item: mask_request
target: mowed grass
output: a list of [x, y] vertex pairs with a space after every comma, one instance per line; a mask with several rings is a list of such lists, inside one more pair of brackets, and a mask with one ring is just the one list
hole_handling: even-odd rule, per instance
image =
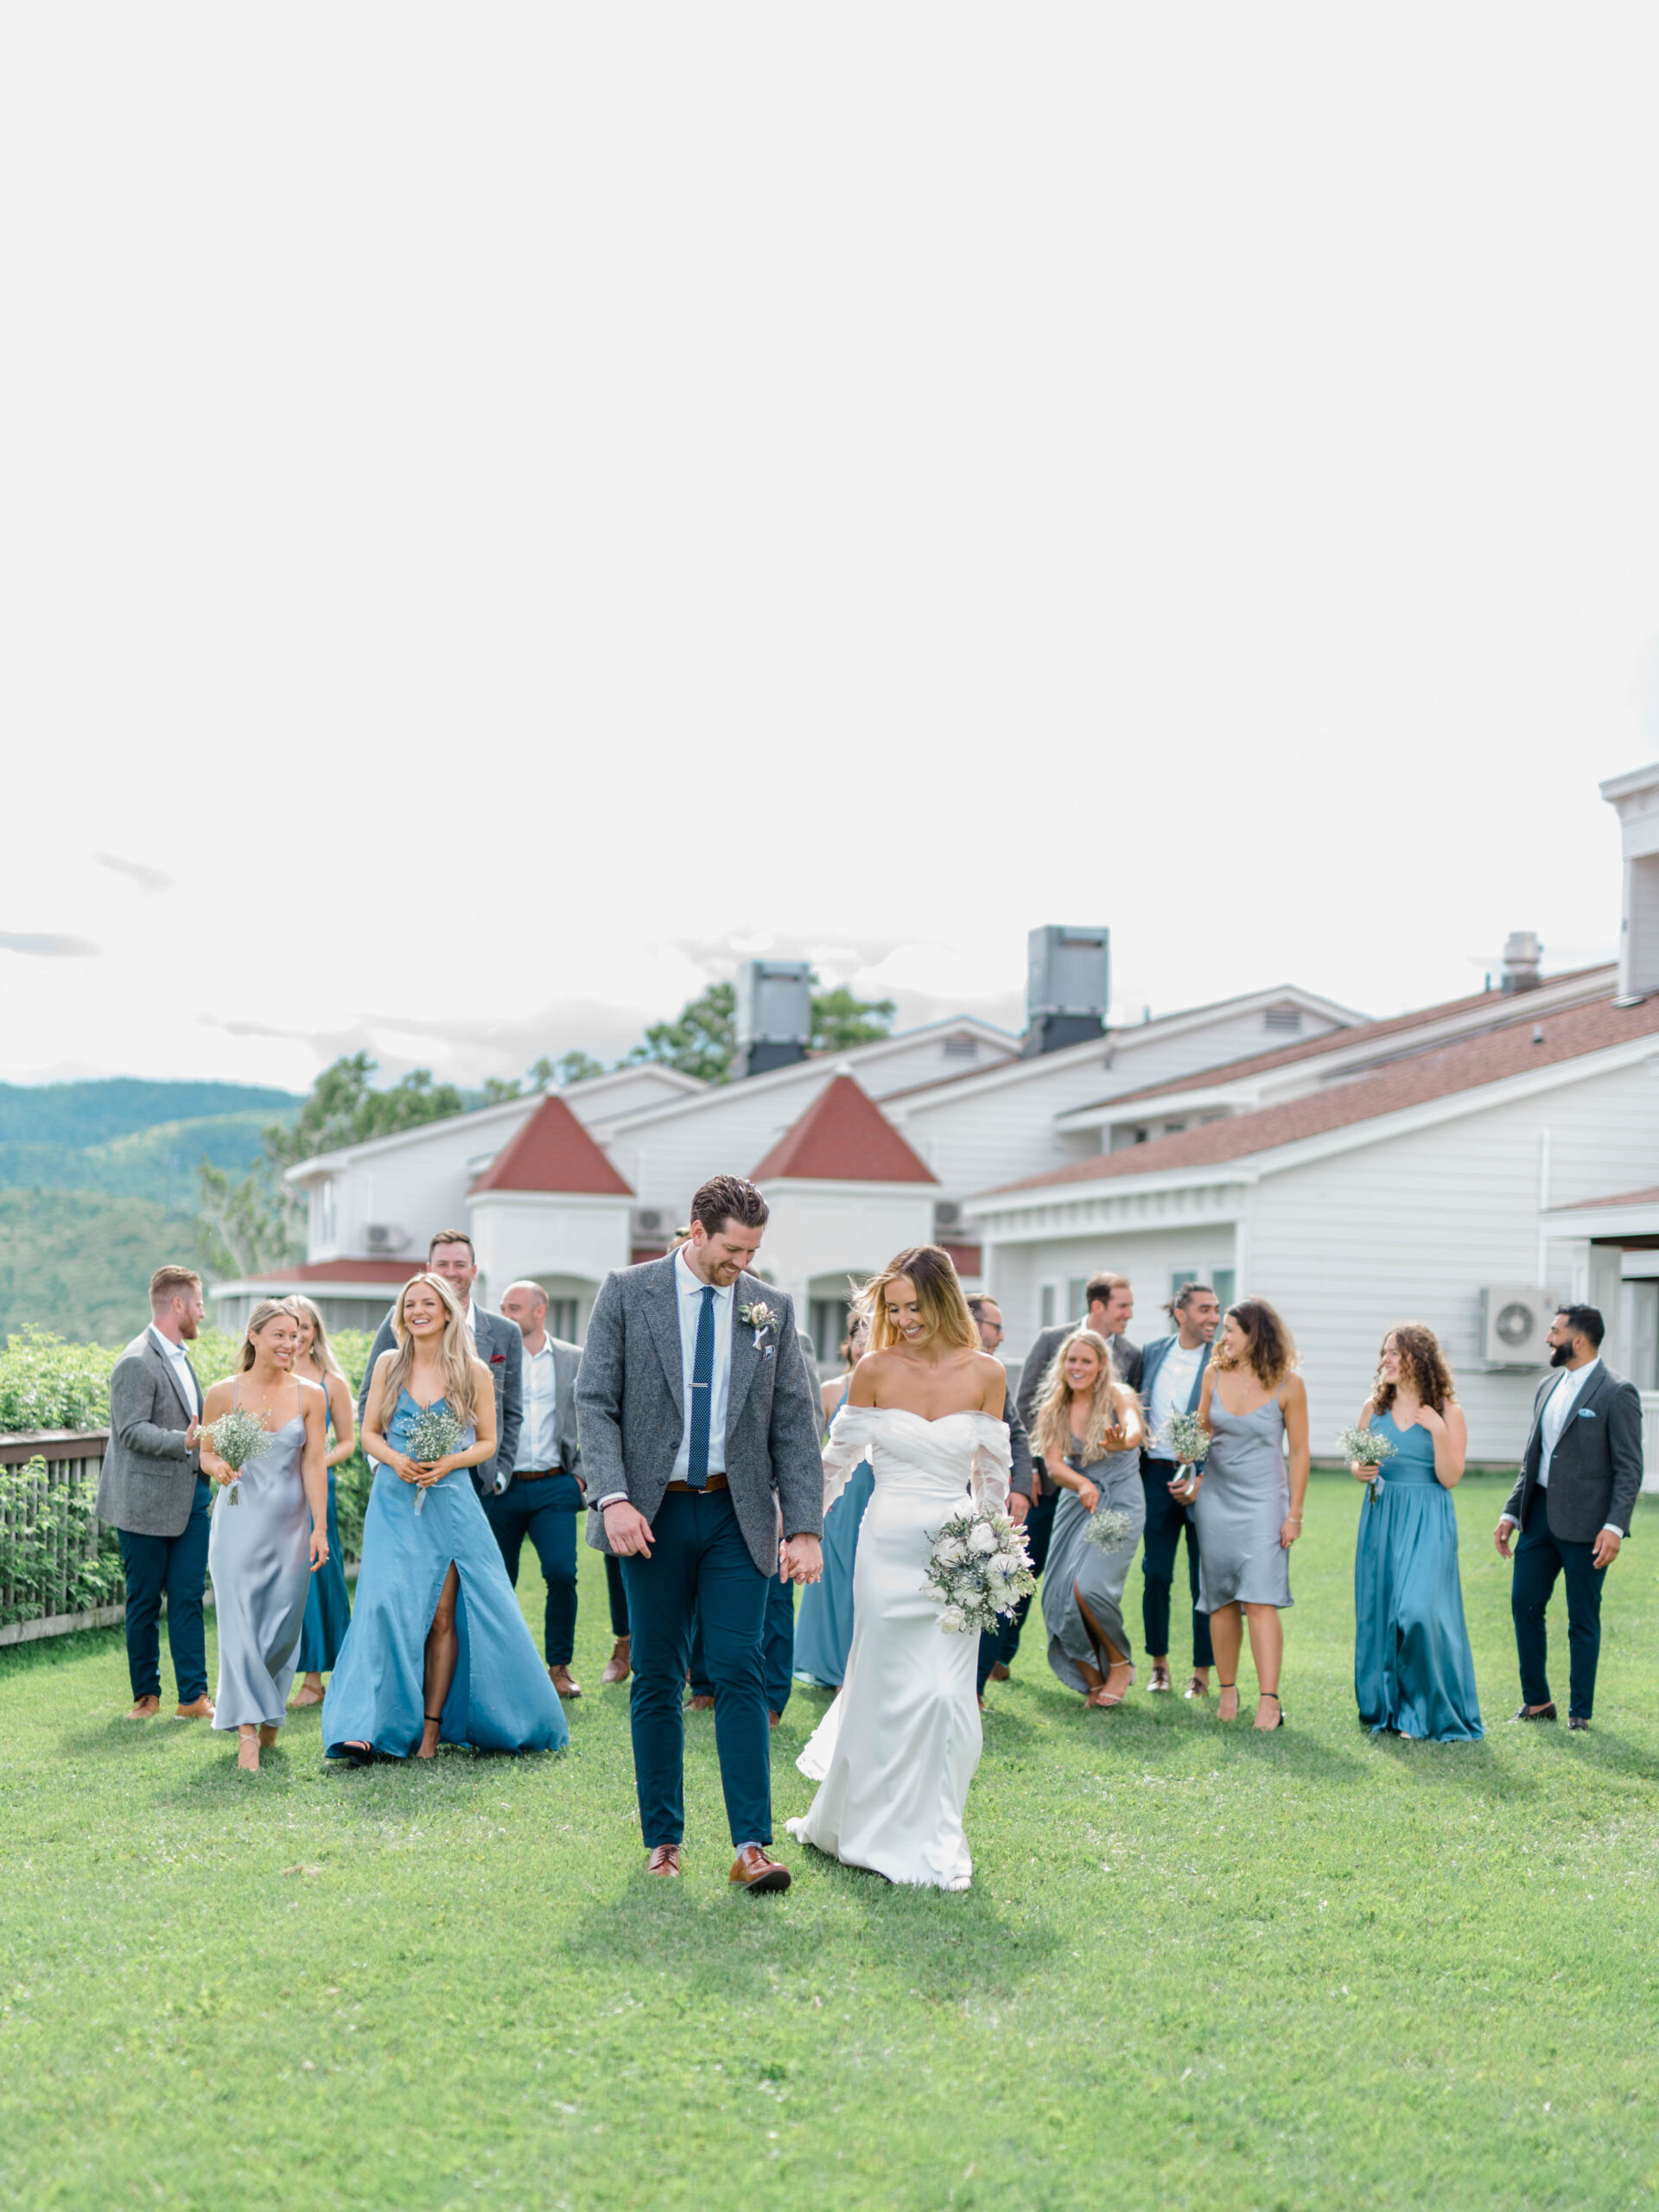
[[[672, 1886], [642, 1877], [623, 1692], [599, 1690], [608, 1636], [598, 1558], [587, 1551], [571, 1751], [522, 1763], [446, 1752], [433, 1766], [324, 1770], [316, 1713], [296, 1717], [257, 1779], [233, 1770], [233, 1740], [188, 1724], [130, 1725], [119, 1631], [0, 1654], [0, 2202], [57, 2207], [995, 2207], [1629, 2206], [1659, 2202], [1659, 1724], [1654, 1718], [1659, 1513], [1649, 1506], [1609, 1583], [1595, 1732], [1504, 1726], [1517, 1700], [1505, 1572], [1487, 1541], [1503, 1491], [1472, 1481], [1459, 1492], [1465, 1580], [1489, 1740], [1471, 1748], [1414, 1745], [1362, 1733], [1351, 1702], [1353, 1484], [1317, 1477], [1288, 1618], [1286, 1731], [1223, 1730], [1209, 1708], [1136, 1692], [1123, 1712], [1090, 1715], [1050, 1676], [1036, 1633], [994, 1700], [968, 1818], [976, 1883], [965, 1897], [901, 1891], [785, 1844], [796, 1886], [776, 1900], [732, 1896], [710, 1724], [690, 1722], [688, 1875]], [[811, 1794], [791, 1762], [825, 1700], [798, 1691], [774, 1747], [779, 1827]], [[521, 1593], [539, 1614], [532, 1560]]]

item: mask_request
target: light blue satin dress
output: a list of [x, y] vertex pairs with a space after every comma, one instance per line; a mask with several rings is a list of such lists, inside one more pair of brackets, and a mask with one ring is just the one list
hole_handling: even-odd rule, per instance
[[[379, 1752], [407, 1758], [423, 1737], [425, 1643], [450, 1564], [457, 1567], [459, 1651], [454, 1676], [442, 1710], [441, 1741], [499, 1751], [563, 1749], [569, 1737], [561, 1703], [539, 1657], [468, 1469], [457, 1469], [423, 1492], [381, 1465], [378, 1469], [365, 1521], [363, 1554], [353, 1615], [322, 1706], [322, 1738], [330, 1757], [341, 1756], [347, 1742], [369, 1743]], [[385, 1433], [401, 1452], [421, 1409], [405, 1389]]]
[[[839, 1689], [842, 1686], [854, 1627], [854, 1580], [860, 1528], [874, 1488], [874, 1473], [869, 1461], [861, 1461], [825, 1516], [822, 1544], [823, 1567], [821, 1580], [804, 1589], [795, 1624], [794, 1673], [816, 1685]], [[840, 1406], [847, 1404], [846, 1391]]]
[[[243, 1725], [282, 1726], [286, 1713], [311, 1575], [309, 1562], [311, 1515], [301, 1477], [306, 1433], [302, 1412], [272, 1431], [269, 1448], [245, 1465], [234, 1484], [218, 1491], [210, 1530], [208, 1567], [214, 1587], [219, 1664], [213, 1727], [231, 1731]], [[239, 1377], [232, 1401], [239, 1403]]]
[[1467, 1742], [1484, 1736], [1461, 1592], [1457, 1524], [1452, 1497], [1433, 1475], [1433, 1439], [1421, 1426], [1401, 1430], [1388, 1413], [1374, 1416], [1371, 1427], [1395, 1445], [1395, 1453], [1383, 1463], [1379, 1483], [1361, 1505], [1355, 1562], [1356, 1648], [1355, 1687], [1360, 1718], [1375, 1733], [1390, 1729], [1410, 1738]]

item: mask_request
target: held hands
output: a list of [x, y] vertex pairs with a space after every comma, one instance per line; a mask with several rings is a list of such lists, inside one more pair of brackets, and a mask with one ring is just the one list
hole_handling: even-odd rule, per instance
[[798, 1535], [779, 1545], [779, 1581], [793, 1581], [803, 1586], [819, 1581], [822, 1573], [822, 1555], [819, 1538], [808, 1535]]
[[1010, 1517], [1017, 1527], [1024, 1526], [1032, 1503], [1022, 1492], [1010, 1491], [1007, 1500], [1007, 1509]]
[[652, 1539], [652, 1527], [643, 1514], [629, 1502], [619, 1499], [607, 1505], [602, 1513], [607, 1542], [613, 1553], [620, 1556], [651, 1556]]

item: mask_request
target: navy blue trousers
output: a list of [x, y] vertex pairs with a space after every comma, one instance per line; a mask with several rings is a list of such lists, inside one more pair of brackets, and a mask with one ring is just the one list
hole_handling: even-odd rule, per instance
[[621, 1562], [632, 1642], [631, 1725], [643, 1839], [647, 1848], [682, 1842], [683, 1834], [683, 1693], [696, 1629], [700, 1624], [709, 1681], [715, 1696], [715, 1735], [733, 1845], [771, 1842], [770, 1736], [761, 1649], [769, 1583], [747, 1551], [728, 1491], [708, 1493], [668, 1492], [654, 1518], [651, 1555], [626, 1557]]
[[1558, 1577], [1565, 1577], [1568, 1624], [1569, 1718], [1592, 1719], [1599, 1657], [1600, 1594], [1607, 1569], [1592, 1566], [1593, 1544], [1559, 1539], [1548, 1529], [1546, 1495], [1535, 1490], [1526, 1527], [1515, 1542], [1512, 1584], [1512, 1608], [1523, 1699], [1529, 1706], [1551, 1703], [1548, 1676], [1547, 1607]]
[[582, 1490], [574, 1476], [561, 1471], [525, 1484], [512, 1479], [504, 1493], [486, 1497], [481, 1502], [500, 1549], [510, 1582], [516, 1590], [524, 1538], [527, 1533], [535, 1548], [545, 1583], [544, 1649], [549, 1666], [569, 1666], [573, 1657], [577, 1611], [577, 1524], [583, 1504]]
[[1200, 1582], [1197, 1525], [1168, 1491], [1167, 1484], [1179, 1472], [1175, 1462], [1143, 1459], [1141, 1472], [1146, 1506], [1143, 1556], [1143, 1629], [1147, 1654], [1165, 1657], [1169, 1654], [1173, 1582], [1183, 1535], [1185, 1540], [1192, 1610], [1193, 1668], [1205, 1669], [1215, 1665], [1208, 1616], [1198, 1610]]
[[[1022, 1598], [997, 1637], [982, 1636], [978, 1662], [978, 1687], [982, 1695], [993, 1664], [999, 1661], [1010, 1668], [1019, 1647], [1021, 1631], [1033, 1601], [1033, 1596]], [[1032, 1568], [1040, 1576], [1046, 1560], [1060, 1490], [1045, 1474], [1041, 1497], [1030, 1507], [1024, 1527]]]
[[175, 1670], [178, 1703], [188, 1704], [208, 1693], [205, 1648], [204, 1602], [212, 1510], [210, 1484], [199, 1477], [185, 1531], [172, 1538], [118, 1531], [126, 1588], [125, 1632], [133, 1698], [161, 1694], [159, 1624], [163, 1592], [167, 1599], [169, 1651]]
[[605, 1559], [610, 1618], [613, 1636], [625, 1638], [629, 1633], [626, 1600], [620, 1560], [607, 1553]]
[[[762, 1664], [769, 1710], [782, 1718], [792, 1688], [795, 1624], [795, 1586], [773, 1577], [769, 1584], [762, 1635]], [[694, 1635], [689, 1673], [690, 1688], [694, 1697], [714, 1694], [703, 1653], [700, 1619]]]

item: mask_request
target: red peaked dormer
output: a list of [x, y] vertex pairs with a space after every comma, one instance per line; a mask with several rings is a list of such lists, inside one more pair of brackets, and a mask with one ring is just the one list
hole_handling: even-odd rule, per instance
[[750, 1179], [757, 1183], [779, 1179], [817, 1179], [881, 1183], [936, 1184], [936, 1177], [851, 1075], [842, 1073], [836, 1077], [754, 1168]]
[[471, 1197], [494, 1190], [633, 1197], [632, 1186], [621, 1177], [589, 1133], [562, 1099], [549, 1094], [470, 1189]]

